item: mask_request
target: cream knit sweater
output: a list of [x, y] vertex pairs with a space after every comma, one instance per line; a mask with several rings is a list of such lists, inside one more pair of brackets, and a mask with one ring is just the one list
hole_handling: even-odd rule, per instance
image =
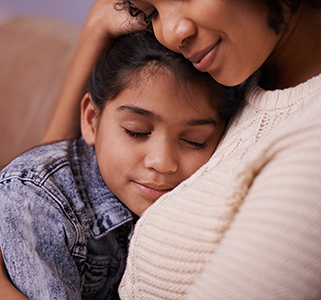
[[245, 104], [235, 118], [220, 145], [210, 161], [173, 191], [160, 199], [146, 211], [137, 224], [130, 248], [127, 268], [120, 287], [120, 299], [193, 299], [197, 300], [212, 299], [301, 299], [321, 299], [321, 75], [295, 87], [283, 90], [264, 91], [254, 83], [248, 91]]

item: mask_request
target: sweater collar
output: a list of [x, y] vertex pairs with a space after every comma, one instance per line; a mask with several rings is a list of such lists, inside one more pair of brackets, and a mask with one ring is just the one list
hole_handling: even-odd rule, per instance
[[271, 91], [269, 90], [265, 90], [258, 85], [259, 77], [259, 73], [252, 76], [249, 80], [249, 87], [246, 93], [246, 98], [248, 103], [259, 110], [263, 110], [270, 111], [280, 109], [288, 108], [295, 105], [299, 102], [303, 102], [307, 99], [320, 92], [321, 88], [321, 74], [318, 75], [294, 87], [283, 89], [279, 89]]

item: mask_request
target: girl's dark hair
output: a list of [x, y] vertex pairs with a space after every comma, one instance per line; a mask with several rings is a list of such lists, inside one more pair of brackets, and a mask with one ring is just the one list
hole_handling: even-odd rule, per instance
[[114, 42], [111, 48], [107, 50], [103, 57], [92, 72], [88, 82], [87, 90], [91, 95], [93, 101], [101, 114], [107, 102], [114, 99], [131, 84], [135, 83], [138, 76], [142, 71], [147, 70], [151, 75], [155, 74], [158, 70], [166, 70], [171, 72], [177, 82], [177, 86], [183, 89], [187, 93], [196, 87], [207, 93], [210, 105], [219, 112], [221, 118], [226, 121], [230, 118], [238, 106], [238, 102], [235, 98], [231, 96], [230, 89], [222, 86], [214, 81], [214, 79], [207, 73], [203, 73], [195, 69], [192, 64], [180, 54], [172, 52], [160, 44], [156, 39], [152, 31], [147, 30], [135, 33], [121, 37]]
[[[288, 6], [292, 14], [296, 13], [299, 7], [302, 3], [309, 5], [316, 8], [321, 8], [321, 0], [262, 0], [269, 8], [268, 25], [274, 30], [277, 35], [283, 30], [287, 29], [287, 25], [284, 19], [284, 15], [283, 6], [284, 4]], [[124, 9], [127, 9], [131, 15], [135, 17], [141, 14], [143, 15], [146, 22], [150, 23], [149, 19], [143, 12], [138, 9], [128, 0], [124, 0], [117, 4], [118, 6], [122, 5]]]

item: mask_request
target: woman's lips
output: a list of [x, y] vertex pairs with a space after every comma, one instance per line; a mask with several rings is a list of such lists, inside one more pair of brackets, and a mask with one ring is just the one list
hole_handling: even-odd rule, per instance
[[140, 183], [133, 181], [133, 182], [140, 193], [144, 195], [145, 197], [157, 199], [166, 193], [172, 190], [173, 188], [166, 185], [157, 185], [153, 183]]
[[[206, 51], [205, 52], [204, 50], [205, 54], [200, 56], [202, 57], [197, 60], [195, 59], [191, 59], [190, 60], [195, 68], [202, 72], [208, 71], [213, 63], [218, 51], [220, 43], [220, 41], [213, 46], [213, 47]], [[193, 56], [196, 57], [196, 55]]]

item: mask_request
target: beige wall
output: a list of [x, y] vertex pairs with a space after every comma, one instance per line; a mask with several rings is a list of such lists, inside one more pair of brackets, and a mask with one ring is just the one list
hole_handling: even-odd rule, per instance
[[40, 15], [45, 16], [52, 17], [73, 22], [82, 25], [90, 8], [95, 1], [96, 0], [0, 0], [0, 22], [4, 21], [12, 16], [21, 15]]

